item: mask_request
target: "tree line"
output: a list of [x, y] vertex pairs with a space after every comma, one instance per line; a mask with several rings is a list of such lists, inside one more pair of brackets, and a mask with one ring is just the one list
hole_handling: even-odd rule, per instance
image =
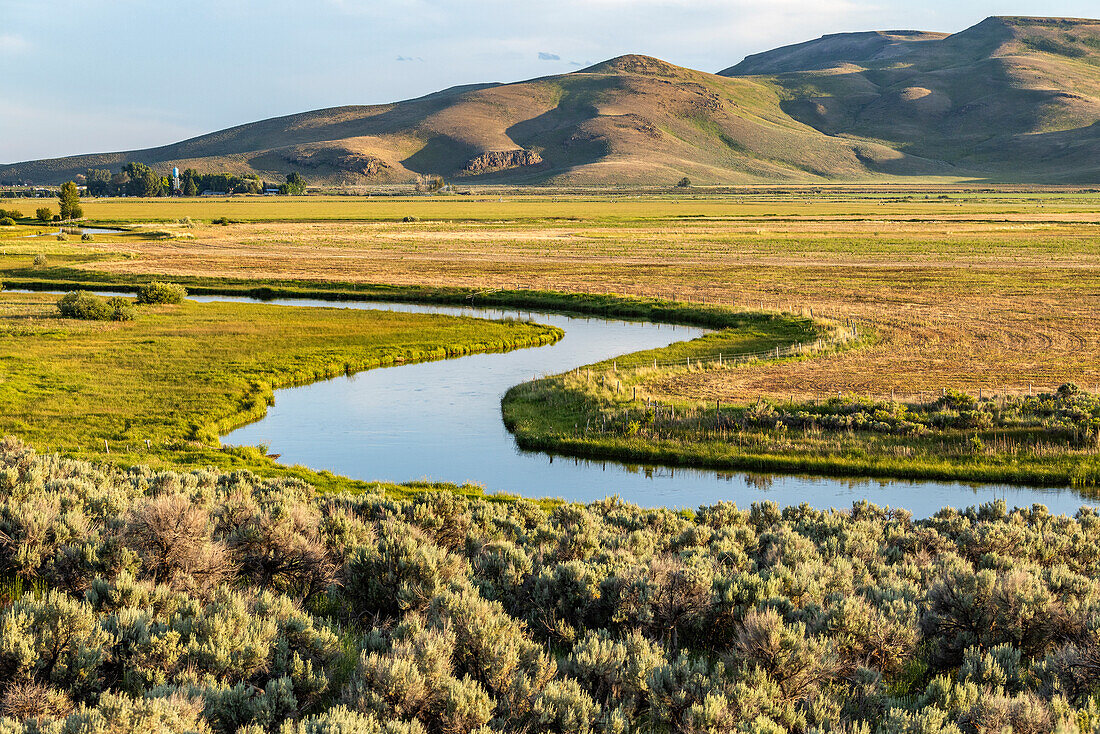
[[265, 190], [274, 189], [284, 195], [301, 195], [305, 193], [305, 182], [298, 172], [289, 173], [284, 182], [278, 183], [264, 181], [254, 174], [235, 175], [226, 173], [203, 173], [189, 167], [180, 173], [180, 190], [173, 192], [171, 177], [161, 175], [149, 166], [139, 162], [128, 162], [116, 174], [106, 169], [88, 169], [85, 175], [88, 194], [94, 196], [115, 196], [156, 197], [175, 195], [188, 196], [199, 196], [205, 191], [214, 191], [229, 194], [262, 194]]

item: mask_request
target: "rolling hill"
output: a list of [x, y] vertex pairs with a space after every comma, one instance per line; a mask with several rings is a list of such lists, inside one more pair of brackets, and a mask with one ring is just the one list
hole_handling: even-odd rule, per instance
[[311, 182], [370, 184], [410, 181], [426, 173], [465, 183], [668, 184], [685, 175], [699, 183], [803, 182], [939, 177], [1041, 182], [1100, 182], [1100, 21], [1038, 18], [991, 18], [955, 35], [906, 31], [839, 34], [751, 56], [716, 75], [684, 68], [642, 55], [622, 56], [573, 73], [508, 84], [467, 85], [395, 104], [331, 108], [242, 125], [159, 148], [44, 160], [0, 166], [0, 180], [57, 183], [92, 167], [116, 169], [132, 159], [166, 170], [174, 165], [276, 178], [296, 169]]
[[733, 78], [752, 79], [776, 89], [782, 98], [781, 108], [793, 118], [825, 134], [878, 140], [914, 156], [932, 158], [994, 178], [1031, 181], [1100, 182], [1100, 20], [1004, 17], [988, 19], [963, 32], [948, 36], [910, 32], [863, 33], [829, 37], [752, 56], [719, 74]]

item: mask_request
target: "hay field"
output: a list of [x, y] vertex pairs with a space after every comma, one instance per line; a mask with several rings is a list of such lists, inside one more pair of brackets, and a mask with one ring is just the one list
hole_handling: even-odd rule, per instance
[[[120, 221], [141, 209], [142, 219], [229, 216], [259, 220], [225, 225], [155, 225], [181, 238], [145, 239], [141, 233], [98, 238], [94, 247], [65, 257], [79, 267], [107, 272], [409, 284], [505, 287], [659, 295], [682, 300], [733, 303], [755, 309], [813, 309], [815, 314], [860, 319], [880, 336], [875, 346], [814, 361], [739, 371], [687, 373], [651, 387], [679, 397], [738, 400], [767, 394], [806, 397], [842, 392], [878, 395], [956, 388], [973, 391], [1048, 387], [1071, 380], [1090, 388], [1100, 382], [1100, 197], [1094, 192], [991, 190], [981, 191], [817, 189], [759, 189], [721, 196], [574, 196], [407, 199], [236, 199], [221, 209], [212, 201], [88, 201], [86, 208], [92, 217]], [[293, 221], [309, 206], [311, 217], [330, 221]]]

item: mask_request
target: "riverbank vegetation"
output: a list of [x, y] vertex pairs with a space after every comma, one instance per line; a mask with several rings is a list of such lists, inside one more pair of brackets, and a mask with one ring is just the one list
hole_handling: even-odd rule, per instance
[[614, 500], [544, 509], [526, 500], [503, 504], [430, 491], [402, 501], [379, 494], [321, 495], [296, 479], [260, 479], [246, 472], [118, 470], [37, 453], [10, 439], [0, 443], [0, 568], [6, 579], [0, 603], [0, 729], [13, 734], [139, 730], [230, 734], [350, 732], [531, 732], [581, 734], [681, 732], [841, 732], [974, 734], [1008, 730], [1030, 734], [1095, 732], [1100, 713], [1100, 516], [1085, 508], [1074, 517], [1052, 516], [1041, 507], [1008, 511], [1002, 502], [962, 511], [946, 509], [926, 520], [859, 502], [846, 512], [757, 503], [744, 510], [726, 502], [692, 511], [646, 510]]
[[[133, 307], [131, 298], [123, 298], [132, 321], [87, 321], [60, 317], [54, 305], [57, 296], [5, 293], [0, 296], [0, 435], [18, 435], [33, 445], [77, 457], [108, 458], [121, 464], [147, 463], [159, 466], [212, 466], [267, 471], [284, 470], [257, 448], [221, 450], [217, 437], [228, 429], [263, 416], [276, 388], [380, 366], [543, 344], [560, 339], [560, 329], [522, 322], [344, 309], [314, 309], [235, 303], [194, 303]], [[346, 481], [296, 468], [287, 470], [326, 486]]]
[[[930, 392], [912, 401], [839, 395], [807, 400], [761, 398], [744, 404], [675, 399], [654, 387], [703, 372], [733, 374], [758, 367], [766, 353], [746, 361], [727, 351], [725, 364], [670, 362], [659, 349], [641, 359], [631, 354], [617, 361], [618, 370], [605, 364], [514, 386], [502, 401], [504, 420], [522, 447], [586, 457], [735, 470], [814, 473], [889, 478], [964, 480], [1086, 487], [1100, 486], [1100, 397], [1069, 382], [1048, 393], [973, 396], [959, 391]], [[785, 359], [804, 358], [796, 353]]]

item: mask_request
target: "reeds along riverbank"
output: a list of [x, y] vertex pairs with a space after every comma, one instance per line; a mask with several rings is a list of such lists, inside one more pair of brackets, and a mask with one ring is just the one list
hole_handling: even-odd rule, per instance
[[[762, 354], [740, 361], [731, 355], [719, 361], [662, 360], [659, 349], [648, 367], [620, 368], [617, 359], [610, 369], [580, 370], [514, 387], [501, 403], [505, 422], [523, 448], [575, 456], [704, 468], [910, 479], [955, 480], [1057, 486], [1093, 487], [1100, 483], [1100, 398], [1071, 384], [1045, 393], [970, 396], [953, 390], [911, 402], [839, 396], [806, 401], [763, 399], [748, 403], [708, 402], [661, 395], [654, 387], [680, 372], [751, 370], [762, 362]], [[780, 355], [778, 359], [802, 359], [805, 355]], [[626, 357], [622, 364], [639, 363]]]

